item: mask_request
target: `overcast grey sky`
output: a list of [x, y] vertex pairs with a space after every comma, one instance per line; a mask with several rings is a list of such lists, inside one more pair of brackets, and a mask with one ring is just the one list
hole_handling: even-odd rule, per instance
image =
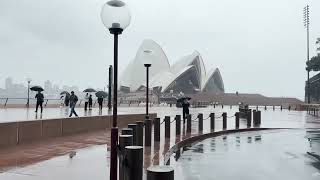
[[[305, 40], [306, 35], [303, 25], [303, 8], [308, 2], [311, 7], [311, 55], [316, 55], [314, 42], [320, 35], [320, 0], [307, 1], [302, 0], [142, 0], [127, 0], [132, 16], [131, 24], [120, 37], [119, 56], [120, 73], [134, 56], [143, 39], [149, 38], [154, 40], [162, 46], [172, 64], [182, 56], [191, 53], [195, 50], [199, 51], [208, 69], [219, 66], [225, 85], [226, 92], [234, 92], [259, 93], [269, 96], [292, 96], [302, 99], [304, 95], [304, 82], [306, 78], [305, 63], [306, 59]], [[100, 18], [100, 10], [105, 0], [1, 0], [0, 5], [0, 58], [1, 62], [0, 81], [2, 88], [5, 77], [10, 76], [17, 82], [24, 82], [26, 77], [32, 78], [35, 84], [42, 84], [46, 80], [50, 80], [60, 85], [64, 84], [77, 85], [82, 88], [91, 87], [103, 88], [107, 79], [107, 68], [113, 61], [113, 41], [112, 37], [102, 24]]]

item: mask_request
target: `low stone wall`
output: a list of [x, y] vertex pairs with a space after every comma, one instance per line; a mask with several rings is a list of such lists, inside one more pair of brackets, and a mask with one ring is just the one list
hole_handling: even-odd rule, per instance
[[[65, 136], [81, 133], [91, 132], [97, 130], [101, 130], [111, 128], [112, 124], [112, 116], [87, 116], [89, 117], [70, 118], [52, 119], [29, 121], [18, 122], [4, 123], [0, 123], [0, 148], [25, 143], [41, 140], [49, 138]], [[129, 114], [127, 115], [118, 115], [118, 127], [121, 128], [127, 127], [127, 124], [134, 123], [137, 121], [143, 121], [146, 114]], [[149, 114], [152, 119], [156, 117], [156, 114]]]

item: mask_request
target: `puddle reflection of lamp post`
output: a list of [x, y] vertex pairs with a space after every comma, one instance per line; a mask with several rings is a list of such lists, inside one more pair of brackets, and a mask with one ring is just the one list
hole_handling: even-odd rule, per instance
[[117, 0], [111, 0], [104, 4], [103, 8], [102, 6], [101, 17], [102, 21], [105, 27], [109, 29], [110, 33], [114, 35], [114, 79], [113, 84], [114, 82], [113, 107], [113, 120], [111, 132], [111, 146], [110, 167], [110, 180], [117, 180], [117, 150], [118, 138], [117, 115], [117, 105], [118, 73], [118, 35], [121, 34], [124, 29], [130, 24], [131, 16], [129, 10], [124, 2]]

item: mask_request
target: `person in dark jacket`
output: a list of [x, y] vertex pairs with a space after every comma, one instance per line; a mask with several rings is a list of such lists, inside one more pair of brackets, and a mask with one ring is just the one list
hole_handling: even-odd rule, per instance
[[41, 115], [43, 111], [43, 109], [44, 95], [40, 92], [42, 91], [38, 91], [38, 92], [35, 97], [37, 101], [36, 104], [36, 111], [35, 112], [37, 113], [39, 105], [41, 108]]
[[74, 93], [74, 91], [71, 91], [71, 94], [69, 98], [70, 100], [70, 105], [71, 111], [69, 117], [73, 116], [71, 115], [74, 114], [77, 118], [78, 116], [75, 110], [75, 107], [78, 100], [78, 98]]
[[99, 107], [100, 112], [102, 110], [103, 102], [103, 97], [98, 97], [97, 102], [98, 100]]
[[92, 107], [93, 101], [91, 93], [89, 97], [89, 103], [88, 101], [89, 105], [89, 110], [92, 110]]
[[66, 94], [64, 102], [66, 107], [68, 107], [69, 106], [70, 96], [69, 94]]
[[188, 100], [189, 99], [185, 99], [182, 103], [183, 113], [183, 120], [187, 119], [186, 118], [186, 115], [189, 115], [189, 108], [190, 104]]
[[89, 95], [87, 92], [85, 96], [85, 101], [84, 110], [87, 111], [88, 104], [89, 100]]

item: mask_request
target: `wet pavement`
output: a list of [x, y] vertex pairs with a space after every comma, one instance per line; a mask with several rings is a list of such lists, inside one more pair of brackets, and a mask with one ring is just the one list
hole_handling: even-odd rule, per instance
[[[312, 172], [313, 165], [309, 165], [303, 162], [317, 163], [308, 157], [314, 157], [306, 154], [309, 152], [314, 152], [310, 146], [309, 140], [314, 143], [313, 147], [318, 146], [315, 142], [318, 138], [315, 132], [310, 136], [306, 137], [306, 130], [299, 130], [282, 130], [257, 132], [236, 134], [231, 134], [227, 136], [216, 137], [215, 152], [224, 156], [213, 156], [219, 159], [205, 161], [207, 154], [212, 148], [207, 149], [208, 145], [205, 142], [202, 149], [197, 147], [201, 153], [189, 151], [185, 151], [176, 163], [172, 155], [171, 164], [175, 167], [176, 179], [188, 179], [189, 176], [194, 177], [189, 179], [197, 179], [202, 169], [208, 169], [207, 174], [214, 172], [209, 170], [214, 166], [220, 167], [220, 162], [222, 167], [232, 169], [240, 169], [247, 174], [257, 169], [263, 176], [255, 179], [263, 179], [264, 176], [270, 177], [268, 174], [273, 174], [274, 169], [268, 170], [268, 168], [279, 167], [277, 163], [282, 163], [283, 166], [292, 162], [285, 159], [286, 156], [279, 155], [287, 146], [289, 154], [305, 153], [299, 157], [297, 161], [291, 161], [294, 163], [292, 168], [298, 168], [307, 169], [306, 174], [310, 172], [313, 176], [317, 177], [317, 171]], [[4, 179], [9, 180], [30, 179], [35, 180], [46, 179], [66, 179], [75, 178], [79, 180], [83, 180], [91, 178], [98, 179], [106, 179], [109, 175], [109, 154], [106, 150], [106, 145], [101, 145], [79, 150], [76, 150], [77, 154], [72, 160], [68, 155], [57, 157], [25, 167], [20, 165], [0, 173], [0, 180]], [[234, 113], [239, 110], [235, 107], [231, 108], [225, 106], [223, 110], [220, 106], [216, 108], [211, 107], [205, 108], [191, 108], [190, 111], [193, 115], [192, 128], [192, 135], [185, 134], [175, 137], [175, 121], [171, 125], [171, 130], [172, 138], [164, 140], [164, 124], [161, 125], [161, 143], [152, 144], [151, 148], [145, 148], [144, 169], [151, 165], [163, 164], [163, 159], [164, 153], [170, 149], [174, 144], [185, 138], [198, 135], [196, 114], [202, 112], [204, 119], [204, 133], [210, 133], [208, 115], [212, 112], [216, 113], [216, 131], [222, 130], [222, 120], [221, 116], [222, 112], [228, 112], [228, 129], [234, 129]], [[319, 119], [304, 112], [300, 111], [292, 111], [276, 109], [274, 112], [270, 107], [267, 111], [262, 110], [262, 122], [261, 127], [278, 128], [320, 128]], [[152, 107], [149, 112], [156, 112], [161, 119], [166, 115], [171, 116], [171, 121], [176, 114], [181, 114], [181, 109], [173, 107]], [[258, 166], [252, 162], [246, 162], [243, 157], [251, 153], [246, 153], [247, 151], [252, 153], [257, 152], [250, 159], [259, 159], [257, 154], [262, 153], [263, 155], [262, 161], [258, 164], [262, 169], [253, 166]], [[189, 161], [195, 171], [189, 170], [188, 176], [182, 176], [185, 172], [183, 158], [184, 155], [188, 155], [189, 152], [194, 153], [188, 157], [193, 159]], [[123, 113], [143, 113], [146, 107], [120, 107], [119, 111]], [[75, 149], [86, 147], [98, 144], [93, 140], [80, 147], [67, 145], [68, 149], [61, 154], [66, 154]], [[218, 173], [220, 179], [235, 177], [231, 174], [224, 171], [228, 177], [224, 177], [221, 168]], [[94, 137], [102, 137], [102, 142], [108, 144], [108, 140], [104, 141], [105, 132], [91, 135]], [[71, 145], [84, 141], [81, 137], [73, 138]], [[246, 128], [246, 120], [241, 120], [240, 124], [240, 128]], [[233, 168], [241, 162], [243, 162], [246, 168]], [[57, 116], [58, 109], [51, 109], [52, 116]], [[16, 109], [22, 118], [24, 110]], [[10, 112], [7, 117], [13, 121], [12, 113]], [[308, 175], [299, 175], [304, 179], [308, 179]], [[203, 162], [203, 164], [197, 168], [193, 166]], [[265, 165], [267, 168], [265, 172], [261, 171]], [[204, 179], [211, 176], [206, 175], [199, 179]], [[199, 163], [200, 154], [204, 155]], [[55, 144], [59, 147], [59, 142], [52, 142]], [[39, 149], [45, 145], [40, 143]], [[268, 156], [270, 151], [270, 158], [263, 158]], [[217, 162], [217, 164], [210, 165], [213, 162]], [[95, 108], [92, 112], [98, 112]], [[284, 169], [284, 175], [288, 170]], [[288, 179], [282, 175], [282, 179]], [[49, 108], [44, 112], [48, 113]], [[218, 138], [222, 138], [221, 143]], [[44, 147], [43, 151], [48, 151]], [[266, 164], [262, 163], [266, 160]], [[278, 152], [274, 154], [273, 151]], [[237, 164], [237, 157], [239, 161]], [[209, 139], [202, 142], [211, 140]]]
[[[307, 132], [306, 130], [266, 130], [266, 131], [238, 133], [207, 139], [201, 142], [196, 143], [190, 147], [182, 148], [180, 158], [178, 152], [170, 161], [175, 170], [175, 180], [213, 180], [217, 179], [230, 180], [236, 179], [257, 180], [281, 180], [285, 179], [296, 180], [311, 180], [320, 179], [320, 160], [307, 154], [313, 151], [320, 151], [319, 147], [312, 147], [306, 137], [311, 136], [315, 137], [314, 133]], [[320, 138], [319, 133], [316, 137]]]

